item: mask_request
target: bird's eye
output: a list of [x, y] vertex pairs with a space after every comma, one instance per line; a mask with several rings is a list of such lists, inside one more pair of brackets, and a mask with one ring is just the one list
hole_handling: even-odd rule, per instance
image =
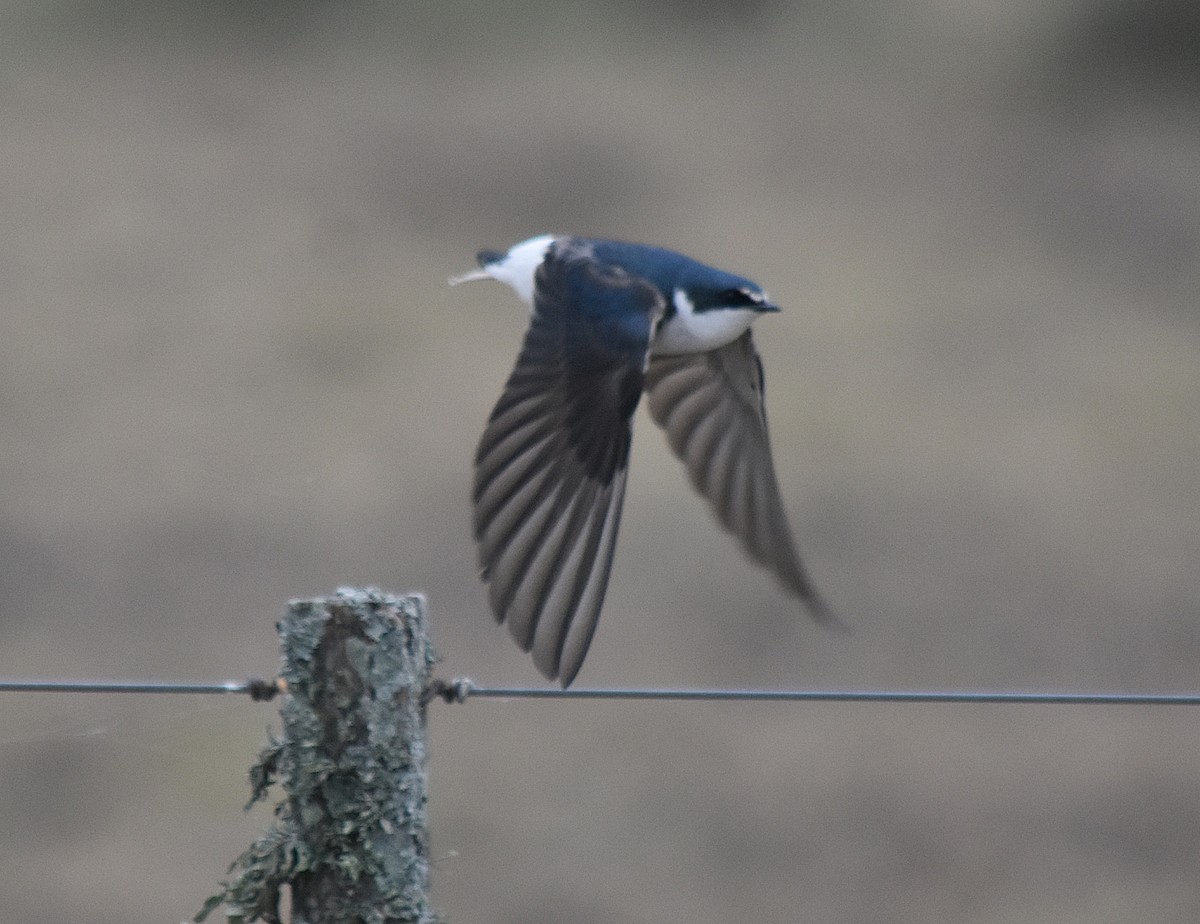
[[735, 288], [722, 291], [718, 295], [719, 302], [730, 307], [750, 307], [763, 304], [764, 298], [760, 293], [744, 288]]

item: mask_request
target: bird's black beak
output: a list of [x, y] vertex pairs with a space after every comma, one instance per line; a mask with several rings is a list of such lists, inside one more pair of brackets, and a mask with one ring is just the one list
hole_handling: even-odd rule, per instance
[[770, 302], [765, 302], [755, 306], [756, 310], [762, 313], [777, 313], [781, 311], [780, 307]]

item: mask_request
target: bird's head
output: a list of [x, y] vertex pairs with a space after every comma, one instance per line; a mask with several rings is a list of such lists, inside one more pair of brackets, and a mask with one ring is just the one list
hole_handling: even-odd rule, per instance
[[692, 312], [699, 314], [713, 311], [732, 310], [742, 311], [747, 310], [758, 313], [779, 312], [779, 307], [773, 303], [762, 289], [750, 281], [741, 279], [732, 284], [729, 279], [716, 279], [680, 285], [676, 290], [676, 299], [684, 295], [690, 304]]
[[748, 279], [684, 258], [673, 275], [661, 284], [669, 305], [653, 345], [654, 352], [662, 354], [687, 353], [716, 349], [740, 337], [763, 313], [780, 311], [760, 287]]
[[730, 310], [760, 313], [780, 311], [760, 286], [748, 279], [689, 259], [679, 269], [674, 286], [676, 308], [681, 297], [685, 297], [690, 306], [689, 313], [702, 314], [714, 311]]

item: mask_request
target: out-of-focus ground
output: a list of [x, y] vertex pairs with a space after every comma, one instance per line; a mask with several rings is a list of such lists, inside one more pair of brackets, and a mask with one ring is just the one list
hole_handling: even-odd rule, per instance
[[[847, 638], [818, 630], [716, 530], [647, 417], [640, 415], [623, 534], [601, 627], [580, 684], [1190, 690], [1200, 682], [1200, 12], [1189, 2], [562, 4], [8, 1], [0, 19], [0, 676], [224, 679], [270, 673], [277, 661], [273, 624], [286, 599], [359, 583], [427, 593], [444, 672], [494, 684], [537, 683], [532, 665], [491, 621], [475, 571], [467, 502], [474, 443], [518, 348], [525, 312], [506, 289], [445, 286], [478, 249], [557, 230], [660, 242], [759, 280], [786, 310], [758, 324], [780, 480], [810, 570], [855, 631]], [[479, 703], [430, 711], [435, 900], [451, 922], [1194, 922], [1200, 919], [1200, 714], [1186, 708]], [[190, 917], [270, 814], [243, 814], [245, 772], [275, 713], [245, 700], [6, 696], [0, 703], [0, 921], [156, 924]]]

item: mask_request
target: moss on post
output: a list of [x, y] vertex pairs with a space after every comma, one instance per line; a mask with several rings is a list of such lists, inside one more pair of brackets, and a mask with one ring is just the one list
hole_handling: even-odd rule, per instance
[[270, 784], [280, 782], [286, 798], [276, 807], [277, 823], [230, 866], [231, 877], [197, 916], [198, 922], [223, 903], [229, 922], [280, 922], [280, 892], [290, 885], [292, 924], [429, 924], [437, 920], [428, 903], [429, 860], [426, 801], [425, 691], [434, 657], [426, 631], [425, 600], [419, 596], [394, 597], [375, 590], [342, 589], [330, 598], [293, 601], [279, 627], [283, 651], [282, 679], [286, 682], [282, 738], [270, 742], [251, 771], [252, 803], [264, 798]]

